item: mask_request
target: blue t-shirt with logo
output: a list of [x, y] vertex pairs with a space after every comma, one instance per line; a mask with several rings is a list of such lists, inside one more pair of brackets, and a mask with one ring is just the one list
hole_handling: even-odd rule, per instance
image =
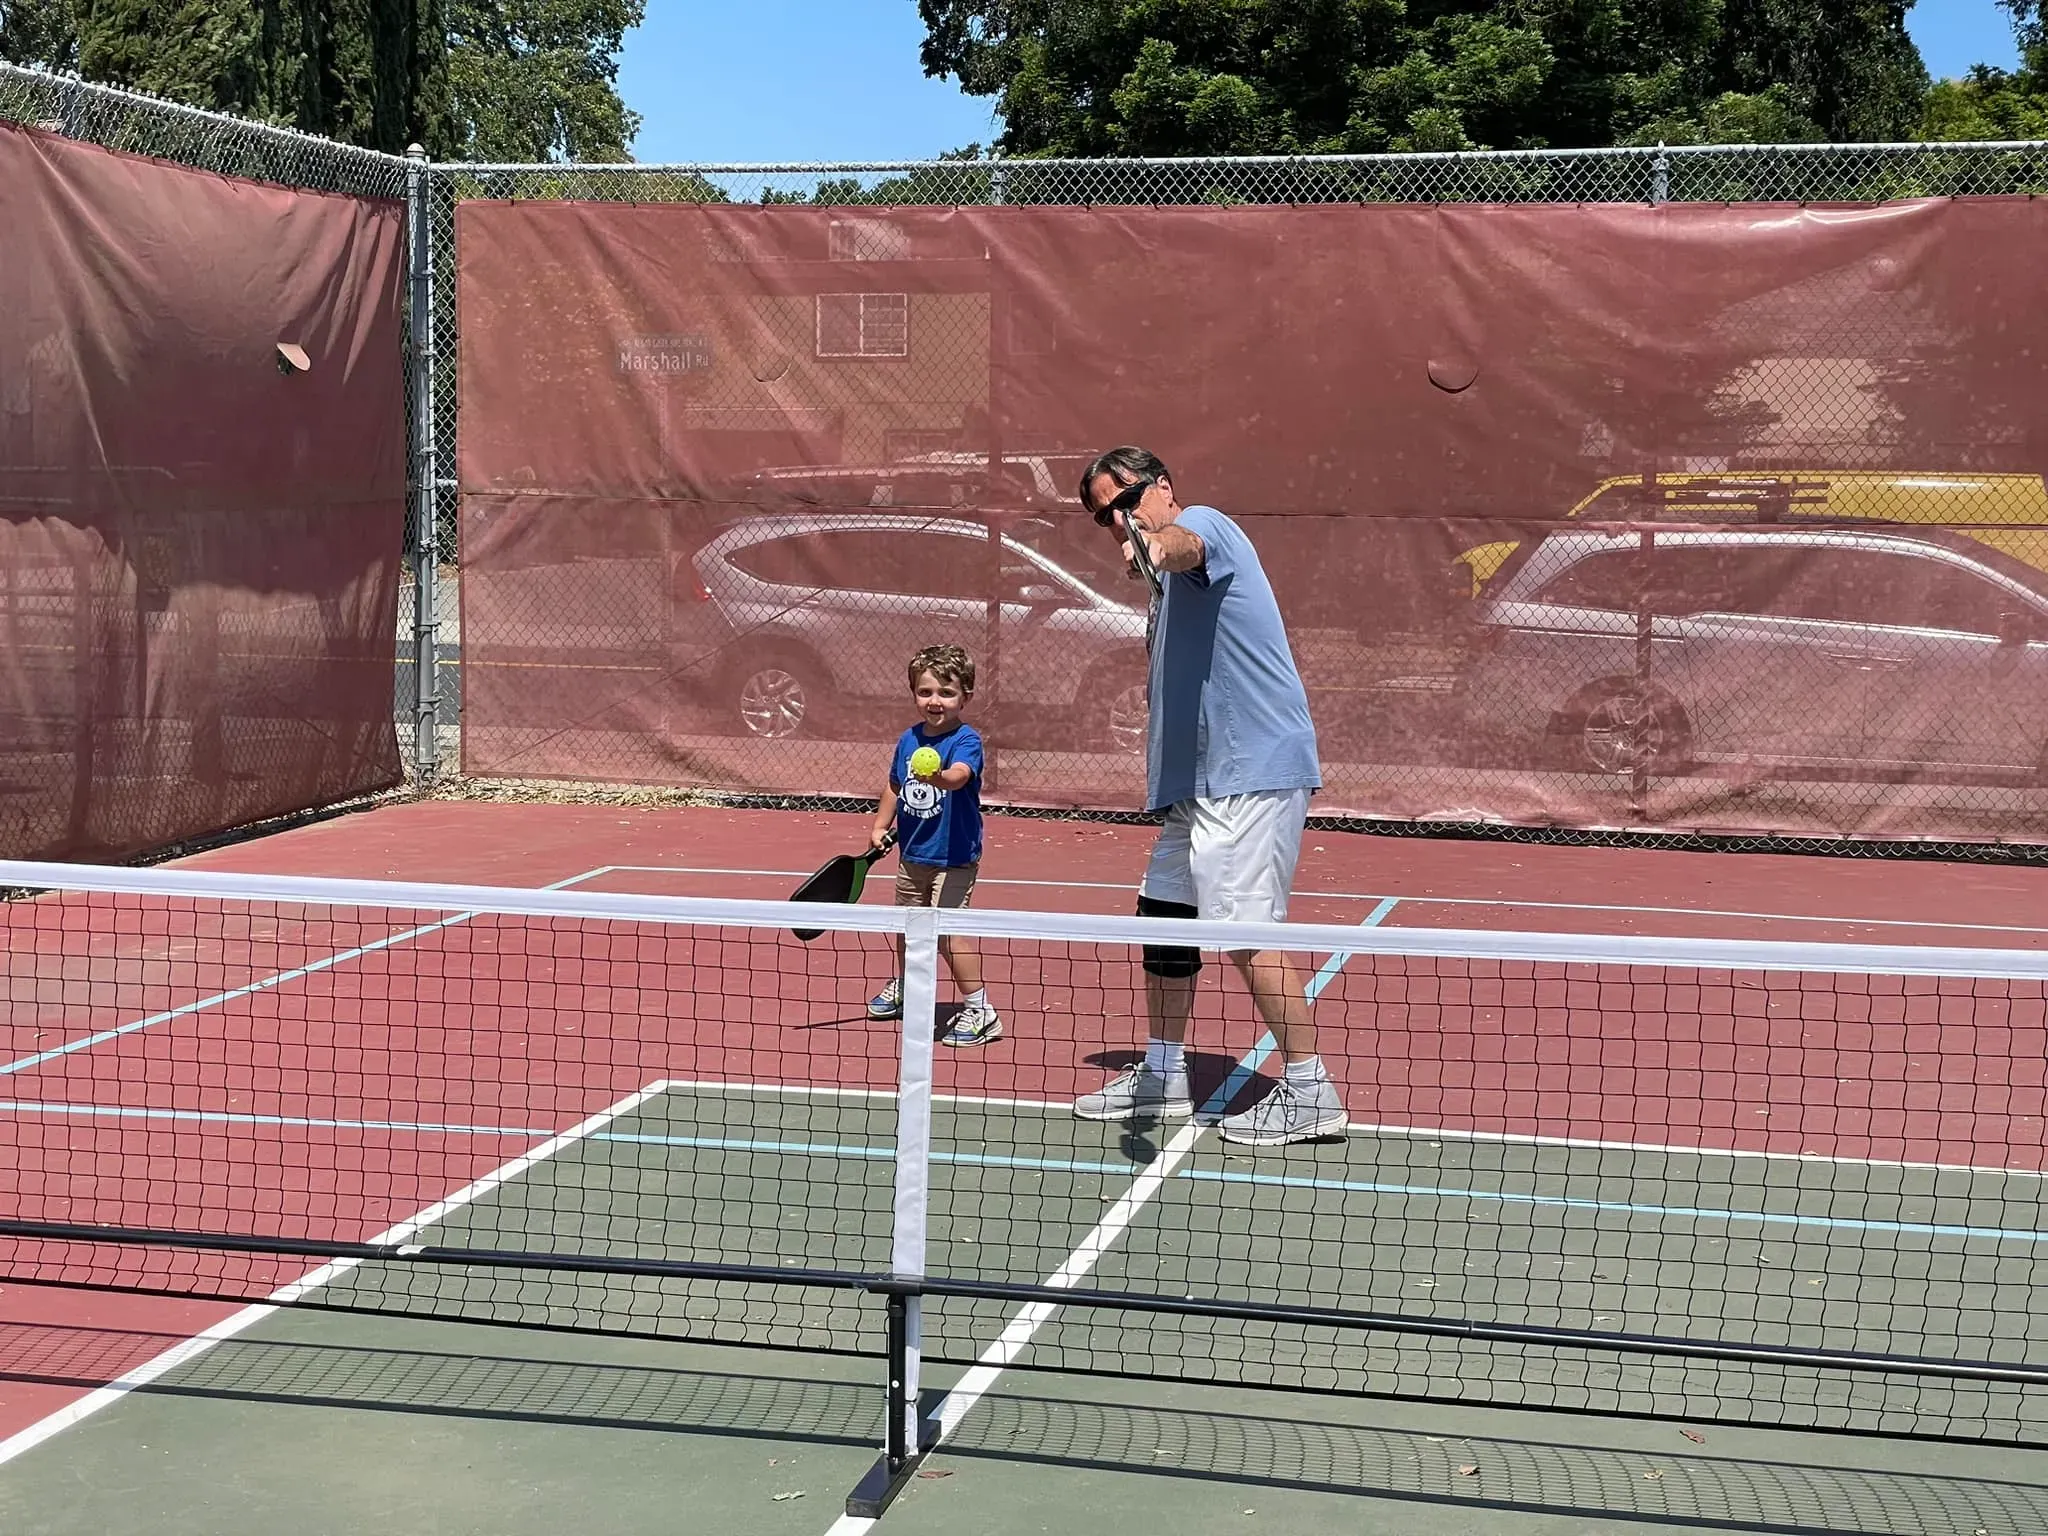
[[1190, 798], [1212, 799], [1253, 792], [1321, 787], [1316, 739], [1306, 697], [1273, 592], [1252, 543], [1236, 524], [1213, 507], [1184, 508], [1176, 522], [1203, 540], [1205, 563], [1195, 571], [1166, 574], [1158, 605], [1150, 659], [1148, 754], [1148, 809], [1159, 810]]
[[[983, 741], [976, 729], [963, 723], [942, 734], [928, 737], [922, 722], [906, 730], [896, 745], [888, 780], [898, 795], [897, 816], [898, 855], [903, 863], [952, 868], [977, 864], [981, 857], [983, 832], [980, 792], [983, 767]], [[964, 763], [974, 775], [961, 789], [949, 791], [911, 777], [908, 760], [917, 749], [928, 746], [939, 753], [943, 769]]]

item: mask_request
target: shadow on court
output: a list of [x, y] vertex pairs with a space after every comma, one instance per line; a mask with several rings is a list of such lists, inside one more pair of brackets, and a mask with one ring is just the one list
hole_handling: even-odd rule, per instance
[[[345, 1531], [373, 1528], [458, 1532], [826, 1531], [879, 1440], [877, 1362], [295, 1312], [226, 1342], [0, 1471], [0, 1527], [12, 1533]], [[2029, 1536], [2048, 1527], [2048, 1474], [2036, 1452], [1717, 1428], [1698, 1444], [1678, 1425], [1062, 1377], [1012, 1377], [977, 1408], [883, 1521], [876, 1535], [1171, 1527], [1180, 1536], [1249, 1531], [1558, 1536], [1598, 1532], [1757, 1531], [1803, 1536]], [[104, 1359], [133, 1353], [134, 1335], [82, 1327], [24, 1326], [6, 1331], [10, 1381], [93, 1382]]]

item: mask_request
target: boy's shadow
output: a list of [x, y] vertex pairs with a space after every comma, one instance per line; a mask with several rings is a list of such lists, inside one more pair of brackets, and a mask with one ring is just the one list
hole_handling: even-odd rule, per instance
[[[814, 1020], [791, 1027], [800, 1030], [815, 1030], [855, 1024], [871, 1025], [881, 1023], [888, 1024], [894, 1021], [872, 1019], [864, 1011], [847, 1017]], [[935, 1005], [935, 1039], [944, 1035], [950, 1030], [964, 1005], [961, 1001], [941, 1001]]]
[[[1238, 1074], [1239, 1062], [1232, 1057], [1189, 1048], [1184, 1057], [1195, 1114], [1192, 1122], [1177, 1117], [1139, 1116], [1120, 1122], [1103, 1122], [1122, 1125], [1119, 1149], [1136, 1164], [1152, 1162], [1175, 1128], [1188, 1123], [1207, 1124], [1266, 1095], [1275, 1083], [1260, 1073], [1242, 1073], [1232, 1085], [1233, 1074]], [[1113, 1075], [1142, 1061], [1144, 1052], [1126, 1049], [1100, 1051], [1084, 1057], [1083, 1062]], [[1228, 1087], [1228, 1099], [1221, 1096]]]

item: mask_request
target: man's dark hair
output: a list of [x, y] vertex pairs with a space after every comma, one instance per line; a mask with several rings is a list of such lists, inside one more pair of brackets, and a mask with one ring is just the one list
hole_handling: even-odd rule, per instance
[[1079, 495], [1083, 509], [1091, 513], [1097, 511], [1090, 499], [1090, 489], [1095, 478], [1106, 473], [1125, 486], [1144, 480], [1171, 479], [1170, 472], [1162, 460], [1148, 450], [1133, 444], [1110, 449], [1095, 459], [1081, 477], [1079, 484]]

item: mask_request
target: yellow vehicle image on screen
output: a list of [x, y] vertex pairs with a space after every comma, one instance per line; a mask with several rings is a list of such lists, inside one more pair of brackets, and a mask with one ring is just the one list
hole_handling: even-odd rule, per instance
[[[2041, 475], [1871, 471], [1761, 470], [1714, 473], [1678, 473], [1608, 478], [1569, 511], [1566, 520], [1605, 522], [1662, 522], [1724, 525], [1876, 522], [1937, 527], [1971, 538], [2040, 570], [2048, 571], [2048, 486]], [[1471, 594], [1476, 597], [1518, 546], [1519, 540], [1479, 544], [1456, 558], [1467, 569]]]

